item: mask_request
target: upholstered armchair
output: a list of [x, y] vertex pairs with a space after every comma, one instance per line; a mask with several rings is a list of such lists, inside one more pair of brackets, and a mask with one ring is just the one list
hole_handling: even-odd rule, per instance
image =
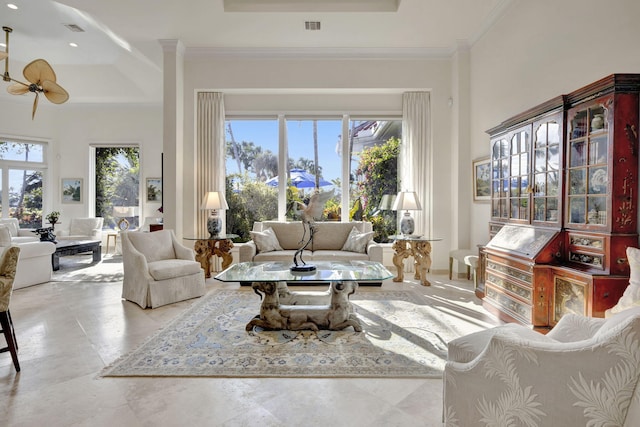
[[87, 218], [71, 218], [65, 227], [61, 226], [54, 231], [57, 240], [102, 240], [102, 230], [104, 218], [100, 217], [91, 217]]
[[12, 246], [5, 249], [0, 264], [0, 325], [8, 347], [0, 348], [0, 352], [10, 352], [16, 371], [20, 372], [20, 367], [17, 354], [18, 347], [9, 308], [20, 250], [18, 246]]
[[545, 336], [524, 326], [509, 324], [461, 337], [449, 343], [449, 355], [444, 374], [444, 417], [446, 426], [621, 426], [629, 427], [640, 425], [640, 390], [638, 390], [640, 374], [640, 306], [624, 311], [608, 319], [589, 318], [573, 314], [564, 315], [554, 329]]
[[205, 294], [205, 283], [204, 272], [199, 262], [195, 261], [195, 254], [193, 250], [184, 246], [177, 241], [173, 230], [163, 230], [150, 233], [146, 233], [138, 231], [121, 232], [124, 276], [122, 297], [139, 305], [143, 308], [149, 307], [154, 308], [168, 304], [201, 296]]

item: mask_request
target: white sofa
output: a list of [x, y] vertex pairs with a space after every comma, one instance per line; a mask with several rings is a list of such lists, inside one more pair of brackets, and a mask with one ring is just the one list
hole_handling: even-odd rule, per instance
[[[18, 246], [20, 249], [19, 257], [13, 289], [18, 289], [50, 281], [52, 276], [52, 255], [56, 250], [55, 244], [48, 242], [40, 242], [38, 237], [30, 231], [17, 229], [23, 234], [12, 235], [12, 222], [18, 223], [17, 219], [11, 219], [15, 221], [4, 220], [0, 224], [0, 247], [13, 246]], [[27, 233], [31, 235], [24, 235]]]
[[448, 343], [449, 354], [444, 373], [444, 420], [446, 426], [486, 426], [490, 425], [529, 426], [621, 426], [628, 427], [640, 425], [640, 305], [620, 312], [608, 319], [590, 318], [574, 314], [565, 314], [552, 331], [544, 335], [522, 325], [508, 324], [458, 338]]
[[102, 240], [102, 230], [104, 218], [100, 217], [90, 217], [88, 218], [71, 218], [68, 223], [54, 230], [54, 234], [56, 235], [56, 240]]
[[[305, 262], [314, 261], [359, 260], [383, 262], [383, 247], [372, 240], [373, 232], [371, 222], [316, 222], [317, 230], [312, 244], [303, 252], [302, 257]], [[292, 261], [295, 253], [300, 247], [303, 236], [303, 225], [300, 221], [292, 222], [265, 221], [254, 223], [253, 228], [254, 232], [262, 233], [271, 227], [277, 239], [278, 246], [282, 249], [268, 250], [260, 250], [254, 241], [257, 236], [253, 233], [255, 239], [239, 246], [239, 262], [252, 261], [256, 262], [269, 261]], [[362, 252], [343, 250], [344, 246], [354, 227], [362, 234], [366, 241]]]
[[38, 235], [33, 232], [33, 229], [20, 229], [18, 218], [0, 218], [0, 225], [6, 225], [8, 228], [10, 233], [12, 244], [18, 244], [28, 242], [37, 242], [40, 240]]

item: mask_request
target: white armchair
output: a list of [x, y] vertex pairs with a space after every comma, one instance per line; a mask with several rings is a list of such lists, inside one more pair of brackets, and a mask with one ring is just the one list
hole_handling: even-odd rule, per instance
[[54, 232], [57, 240], [102, 240], [102, 230], [104, 218], [100, 217], [91, 217], [87, 218], [71, 218], [66, 227], [59, 227]]
[[151, 233], [135, 231], [121, 233], [124, 277], [122, 297], [139, 305], [143, 308], [149, 307], [153, 308], [172, 303], [201, 296], [205, 294], [205, 284], [204, 271], [199, 262], [195, 261], [195, 254], [193, 250], [184, 246], [177, 241], [173, 230], [163, 230]]
[[590, 318], [572, 314], [565, 315], [547, 336], [520, 325], [510, 324], [464, 336], [449, 343], [449, 355], [444, 374], [444, 418], [446, 426], [599, 426], [612, 425], [629, 427], [640, 425], [640, 392], [637, 388], [640, 376], [640, 306], [620, 313], [608, 319]]

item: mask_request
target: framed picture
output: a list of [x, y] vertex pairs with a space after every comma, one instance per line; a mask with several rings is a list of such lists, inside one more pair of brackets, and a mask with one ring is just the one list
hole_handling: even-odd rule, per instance
[[489, 158], [484, 158], [482, 159], [477, 159], [473, 161], [473, 195], [474, 201], [489, 201], [491, 196], [490, 164]]
[[162, 178], [147, 178], [146, 182], [147, 202], [157, 202], [162, 203]]
[[83, 185], [83, 178], [61, 178], [61, 203], [82, 203]]

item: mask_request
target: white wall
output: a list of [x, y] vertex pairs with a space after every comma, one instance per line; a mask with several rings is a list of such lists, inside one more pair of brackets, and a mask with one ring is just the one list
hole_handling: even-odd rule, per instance
[[[429, 90], [431, 94], [434, 152], [434, 168], [428, 172], [435, 176], [433, 234], [445, 239], [434, 244], [434, 268], [443, 270], [447, 267], [452, 223], [450, 212], [451, 191], [447, 185], [440, 185], [444, 176], [447, 183], [450, 172], [451, 111], [448, 105], [451, 89], [451, 61], [405, 59], [373, 60], [243, 59], [190, 57], [187, 53], [185, 63], [185, 138], [185, 165], [193, 165], [195, 141], [194, 120], [195, 92], [200, 91], [219, 91], [225, 93], [225, 108], [227, 113], [243, 114], [277, 112], [340, 113], [402, 113], [402, 93], [408, 90]], [[195, 233], [197, 196], [192, 182], [185, 181], [184, 196], [184, 234]]]
[[[143, 211], [140, 215], [142, 220], [146, 216], [157, 216], [158, 204], [146, 204], [144, 186], [146, 177], [161, 177], [162, 128], [161, 123], [161, 106], [134, 106], [64, 105], [60, 106], [46, 105], [46, 101], [41, 101], [35, 119], [31, 121], [31, 103], [20, 102], [0, 101], [0, 134], [4, 136], [16, 136], [46, 140], [50, 143], [48, 158], [49, 170], [44, 178], [49, 180], [51, 190], [43, 202], [43, 210], [45, 214], [53, 210], [60, 211], [63, 227], [68, 218], [88, 216], [92, 211], [91, 203], [87, 203], [88, 187], [90, 180], [90, 144], [113, 144], [132, 143], [139, 144], [141, 151], [141, 198]], [[84, 178], [83, 204], [62, 204], [60, 198], [60, 178]]]
[[[511, 117], [558, 95], [566, 94], [612, 73], [640, 73], [640, 26], [637, 21], [640, 14], [640, 0], [599, 1], [595, 0], [543, 0], [533, 1], [517, 0], [500, 19], [471, 49], [471, 125], [472, 159], [489, 155], [489, 139], [485, 131]], [[490, 218], [489, 204], [474, 203], [472, 209], [472, 241], [474, 245], [486, 243], [488, 239], [488, 222]]]

